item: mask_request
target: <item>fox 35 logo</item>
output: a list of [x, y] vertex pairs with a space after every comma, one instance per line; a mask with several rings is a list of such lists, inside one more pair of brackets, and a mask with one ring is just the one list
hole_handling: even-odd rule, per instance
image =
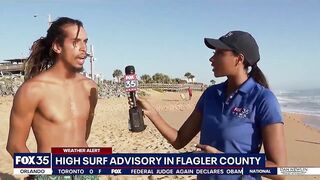
[[14, 168], [25, 167], [23, 168], [30, 167], [47, 167], [51, 165], [51, 158], [50, 153], [15, 153], [14, 156]]

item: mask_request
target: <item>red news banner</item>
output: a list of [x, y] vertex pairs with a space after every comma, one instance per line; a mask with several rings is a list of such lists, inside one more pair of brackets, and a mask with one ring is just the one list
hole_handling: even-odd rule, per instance
[[64, 148], [58, 147], [60, 148], [52, 148], [51, 153], [54, 154], [78, 154], [76, 155], [83, 154], [89, 154], [93, 155], [97, 154], [112, 154], [112, 148], [99, 147], [91, 148], [87, 147], [89, 148], [70, 147], [62, 147]]

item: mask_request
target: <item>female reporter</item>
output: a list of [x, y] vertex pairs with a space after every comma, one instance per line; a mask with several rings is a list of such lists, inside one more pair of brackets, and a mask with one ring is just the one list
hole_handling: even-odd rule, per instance
[[[174, 148], [179, 149], [188, 144], [196, 134], [200, 131], [200, 143], [196, 146], [205, 152], [214, 153], [259, 153], [263, 144], [266, 157], [266, 167], [285, 166], [287, 161], [285, 144], [283, 123], [279, 104], [275, 96], [270, 90], [266, 79], [256, 63], [260, 60], [259, 49], [255, 40], [249, 33], [241, 31], [232, 31], [217, 39], [204, 38], [207, 47], [215, 50], [213, 56], [209, 59], [213, 68], [214, 75], [217, 77], [227, 76], [227, 81], [210, 87], [201, 96], [194, 110], [179, 130], [172, 128], [159, 114], [148, 101], [138, 97], [138, 103], [143, 109], [145, 114], [152, 122], [164, 137], [172, 144]], [[199, 176], [199, 179], [237, 179], [241, 178], [248, 179], [261, 179], [261, 176], [234, 176], [218, 175], [216, 176]], [[273, 175], [272, 179], [283, 179], [283, 177]]]

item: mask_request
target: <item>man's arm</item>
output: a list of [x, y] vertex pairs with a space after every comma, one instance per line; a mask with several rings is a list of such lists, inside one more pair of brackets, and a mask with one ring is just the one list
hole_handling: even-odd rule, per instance
[[90, 103], [89, 116], [87, 123], [86, 132], [86, 140], [88, 139], [91, 131], [91, 127], [94, 116], [94, 113], [97, 102], [98, 96], [98, 91], [97, 93], [98, 89], [96, 83], [92, 81], [90, 81], [90, 92], [89, 99]]
[[29, 83], [25, 83], [20, 87], [15, 96], [13, 101], [13, 105], [11, 110], [10, 121], [10, 125], [8, 138], [6, 150], [10, 153], [12, 157], [14, 153], [25, 153], [30, 151], [26, 146], [26, 142], [29, 134], [35, 112], [38, 105], [39, 93], [37, 89], [33, 85]]

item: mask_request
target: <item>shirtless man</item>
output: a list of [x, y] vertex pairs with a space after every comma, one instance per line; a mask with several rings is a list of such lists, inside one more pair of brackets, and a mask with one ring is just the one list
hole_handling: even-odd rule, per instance
[[7, 145], [7, 151], [13, 156], [14, 153], [25, 153], [30, 152], [26, 144], [31, 126], [37, 142], [37, 152], [51, 152], [51, 147], [87, 147], [86, 141], [89, 136], [95, 108], [97, 101], [97, 87], [95, 82], [78, 73], [82, 71], [84, 62], [87, 55], [86, 51], [87, 37], [86, 33], [81, 22], [70, 18], [62, 17], [53, 22], [47, 32], [47, 37], [35, 41], [31, 49], [31, 53], [27, 61], [26, 68], [26, 80], [16, 93], [11, 111], [10, 122], [10, 127]]

